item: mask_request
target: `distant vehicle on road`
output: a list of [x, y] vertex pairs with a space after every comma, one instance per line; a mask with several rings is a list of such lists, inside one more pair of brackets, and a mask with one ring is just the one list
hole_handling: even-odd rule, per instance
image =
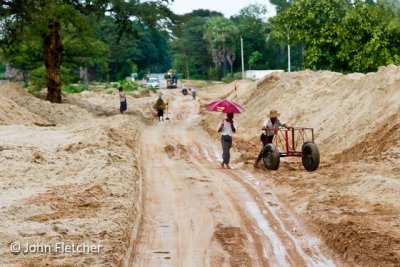
[[173, 88], [177, 88], [178, 78], [178, 76], [176, 70], [171, 69], [166, 73], [165, 74], [164, 78], [166, 79], [167, 83], [167, 87], [168, 89]]
[[147, 87], [150, 88], [154, 88], [159, 89], [160, 85], [159, 83], [159, 79], [155, 77], [151, 77], [147, 82]]

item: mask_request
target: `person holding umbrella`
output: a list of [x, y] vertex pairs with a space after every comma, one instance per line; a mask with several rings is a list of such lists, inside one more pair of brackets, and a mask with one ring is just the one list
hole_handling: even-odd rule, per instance
[[232, 139], [233, 133], [236, 133], [237, 129], [236, 123], [233, 119], [235, 113], [240, 113], [244, 112], [244, 109], [236, 103], [226, 100], [219, 100], [211, 103], [206, 106], [208, 110], [226, 113], [227, 117], [219, 123], [218, 128], [218, 132], [221, 133], [221, 143], [223, 151], [222, 158], [224, 159], [221, 163], [221, 167], [230, 169], [231, 168], [229, 164], [230, 160], [230, 149], [232, 145]]
[[225, 164], [227, 169], [231, 169], [230, 164], [229, 166], [230, 158], [230, 149], [232, 146], [232, 137], [233, 133], [235, 133], [237, 128], [236, 123], [233, 119], [234, 115], [233, 113], [227, 113], [227, 118], [222, 121], [219, 125], [218, 132], [221, 133], [221, 143], [223, 151], [222, 157], [223, 159], [221, 166], [223, 169]]

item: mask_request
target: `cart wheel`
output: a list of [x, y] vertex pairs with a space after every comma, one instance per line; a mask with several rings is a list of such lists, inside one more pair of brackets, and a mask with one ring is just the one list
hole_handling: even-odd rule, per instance
[[318, 168], [320, 161], [320, 156], [318, 148], [316, 144], [311, 142], [307, 142], [303, 144], [302, 150], [303, 158], [302, 156], [302, 161], [304, 168], [308, 171], [314, 171]]
[[280, 162], [280, 154], [277, 148], [274, 144], [267, 144], [263, 149], [263, 160], [265, 167], [269, 170], [278, 170]]

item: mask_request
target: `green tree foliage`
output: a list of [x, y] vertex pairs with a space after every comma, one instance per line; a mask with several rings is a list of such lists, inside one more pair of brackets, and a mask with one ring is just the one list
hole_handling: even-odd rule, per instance
[[100, 24], [99, 36], [101, 41], [109, 45], [109, 51], [105, 58], [107, 58], [105, 70], [102, 67], [99, 71], [99, 75], [102, 75], [101, 79], [109, 81], [112, 80], [124, 80], [126, 76], [130, 76], [132, 72], [136, 72], [138, 69], [143, 72], [163, 72], [170, 67], [170, 56], [168, 46], [169, 35], [164, 31], [148, 27], [137, 21], [131, 21], [125, 28], [125, 33], [121, 35], [118, 32], [118, 26], [113, 19], [109, 17], [105, 17]]
[[61, 54], [63, 50], [61, 35], [61, 28], [71, 25], [78, 32], [82, 30], [87, 24], [84, 23], [85, 16], [71, 5], [67, 3], [59, 1], [48, 1], [43, 0], [39, 1], [8, 1], [1, 6], [1, 20], [4, 26], [2, 29], [3, 38], [1, 40], [5, 55], [19, 55], [18, 49], [23, 49], [27, 46], [26, 39], [31, 40], [36, 47], [39, 44], [42, 48], [47, 75], [48, 99], [53, 102], [61, 102], [61, 75], [60, 71], [61, 65]]
[[398, 16], [400, 16], [400, 1], [396, 0], [383, 0], [385, 1], [379, 0], [378, 3], [383, 6], [387, 9], [392, 10]]
[[284, 10], [288, 7], [289, 7], [292, 2], [295, 2], [292, 0], [269, 0], [270, 3], [276, 6], [276, 9], [278, 13]]
[[287, 43], [289, 38], [291, 44], [295, 44], [303, 41], [307, 49], [304, 62], [306, 69], [315, 66], [322, 68], [326, 68], [335, 69], [338, 64], [337, 54], [339, 47], [337, 30], [340, 26], [341, 21], [350, 6], [349, 0], [300, 0], [295, 2], [289, 7], [270, 20], [273, 26], [274, 34], [283, 44]]
[[207, 19], [200, 17], [194, 17], [188, 21], [183, 25], [183, 29], [180, 34], [179, 38], [175, 38], [171, 43], [172, 51], [176, 52], [177, 58], [175, 62], [174, 67], [179, 71], [185, 73], [186, 78], [190, 78], [190, 73], [194, 74], [196, 77], [199, 73], [202, 77], [207, 70], [210, 63], [210, 56], [207, 49], [207, 45], [203, 38], [203, 29]]
[[223, 66], [223, 76], [226, 77], [226, 66], [229, 62], [232, 72], [233, 63], [236, 57], [236, 45], [238, 30], [231, 20], [222, 17], [212, 17], [205, 25], [204, 39], [207, 41], [213, 58], [213, 62], [218, 66]]
[[248, 62], [250, 66], [252, 65], [256, 65], [262, 58], [262, 54], [258, 51], [256, 51], [252, 53], [249, 58]]
[[387, 8], [391, 4], [382, 0], [374, 4], [363, 1], [337, 0], [297, 0], [274, 18], [271, 19], [275, 35], [282, 43], [286, 43], [289, 37], [292, 44], [303, 42], [305, 47], [304, 67], [309, 68], [328, 69], [336, 71], [354, 71], [365, 72], [375, 70], [381, 65], [393, 63], [398, 63], [400, 30], [397, 23], [398, 17], [393, 9]]
[[[47, 73], [43, 63], [44, 53], [44, 49], [43, 36], [46, 31], [45, 21], [39, 21], [35, 26], [26, 26], [20, 29], [16, 29], [14, 33], [10, 35], [5, 35], [1, 42], [2, 57], [13, 67], [24, 70], [24, 73], [28, 73], [30, 83], [32, 83], [34, 89], [41, 89], [47, 86], [47, 82], [43, 84], [43, 80], [46, 81]], [[61, 79], [62, 83], [67, 83], [79, 76], [77, 69], [81, 66], [92, 66], [104, 61], [102, 57], [107, 49], [105, 44], [96, 39], [96, 32], [94, 28], [84, 25], [82, 21], [71, 16], [70, 20], [74, 20], [74, 24], [65, 18], [62, 22], [63, 32], [63, 40], [61, 54], [63, 59], [62, 62]], [[94, 18], [85, 17], [88, 23], [94, 25]], [[6, 27], [2, 30], [6, 31], [15, 26], [13, 23], [10, 27]], [[6, 17], [2, 17], [2, 21], [7, 21]], [[38, 75], [45, 75], [39, 78]]]
[[174, 37], [170, 44], [171, 51], [174, 53], [173, 68], [184, 74], [186, 78], [207, 78], [211, 67], [213, 63], [211, 54], [208, 49], [208, 44], [204, 39], [204, 28], [207, 21], [212, 16], [222, 16], [222, 14], [213, 11], [200, 9], [181, 16], [177, 18], [177, 25], [174, 30]]
[[[29, 77], [30, 85], [27, 89], [31, 92], [39, 91], [47, 86], [46, 70], [44, 65], [41, 65], [41, 66], [30, 71], [29, 72]], [[62, 79], [63, 84], [68, 84], [72, 83], [73, 80], [76, 79], [76, 74], [75, 76], [71, 73], [71, 69], [69, 69], [63, 66], [61, 66], [60, 71]]]
[[196, 9], [198, 10], [193, 10], [192, 12], [182, 15], [180, 18], [181, 21], [184, 22], [190, 21], [193, 18], [198, 18], [196, 17], [205, 18], [209, 18], [218, 16], [222, 17], [224, 15], [221, 13], [216, 11], [212, 11], [207, 9]]
[[399, 26], [396, 22], [396, 16], [393, 10], [385, 8], [382, 4], [378, 3], [373, 5], [359, 1], [355, 1], [353, 7], [348, 11], [347, 15], [343, 18], [341, 26], [338, 30], [340, 48], [337, 57], [341, 60], [343, 69], [352, 71], [361, 72], [374, 71], [380, 66], [390, 64], [400, 64], [400, 30]]
[[[107, 59], [105, 56], [109, 52], [109, 48], [108, 44], [98, 39], [97, 34], [97, 28], [87, 28], [86, 33], [80, 32], [78, 36], [70, 27], [64, 27], [63, 37], [62, 65], [67, 68], [73, 73], [78, 76], [79, 67], [84, 67], [93, 68], [98, 65], [105, 65]], [[80, 36], [84, 36], [83, 38]]]
[[157, 22], [170, 15], [170, 11], [162, 4], [169, 0], [163, 0], [147, 2], [141, 2], [134, 0], [89, 1], [63, 0], [41, 0], [29, 1], [11, 0], [2, 2], [0, 9], [1, 36], [0, 40], [3, 53], [6, 56], [19, 54], [13, 51], [16, 46], [19, 50], [25, 45], [26, 40], [33, 39], [38, 40], [42, 47], [47, 76], [47, 84], [48, 92], [47, 99], [53, 102], [61, 102], [61, 80], [60, 76], [61, 60], [61, 56], [63, 49], [63, 33], [66, 28], [73, 30], [77, 36], [84, 38], [87, 31], [93, 24], [94, 18], [100, 18], [106, 15], [111, 16], [119, 26], [119, 33], [123, 32], [127, 30], [133, 18], [151, 27], [157, 26]]
[[[238, 29], [238, 35], [244, 40], [243, 47], [245, 57], [245, 61], [249, 63], [253, 69], [261, 68], [260, 69], [271, 67], [267, 64], [268, 60], [273, 65], [272, 61], [274, 61], [275, 57], [271, 56], [272, 49], [269, 49], [277, 45], [273, 40], [267, 45], [267, 38], [270, 28], [266, 20], [267, 9], [266, 6], [260, 5], [249, 5], [240, 10], [239, 14], [231, 18]], [[262, 54], [258, 57], [255, 63], [254, 58], [251, 64], [248, 58], [257, 51]], [[240, 49], [239, 38], [237, 41], [237, 52], [240, 56]]]

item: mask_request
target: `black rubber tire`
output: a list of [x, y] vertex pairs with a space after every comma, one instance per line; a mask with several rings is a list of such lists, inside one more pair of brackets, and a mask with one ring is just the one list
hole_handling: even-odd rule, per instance
[[320, 162], [320, 156], [318, 148], [316, 144], [311, 142], [307, 142], [303, 144], [302, 151], [303, 156], [302, 159], [302, 163], [304, 167], [307, 171], [313, 171], [317, 170]]
[[263, 160], [265, 168], [269, 170], [278, 170], [280, 162], [280, 154], [277, 148], [274, 144], [268, 143], [263, 149]]

